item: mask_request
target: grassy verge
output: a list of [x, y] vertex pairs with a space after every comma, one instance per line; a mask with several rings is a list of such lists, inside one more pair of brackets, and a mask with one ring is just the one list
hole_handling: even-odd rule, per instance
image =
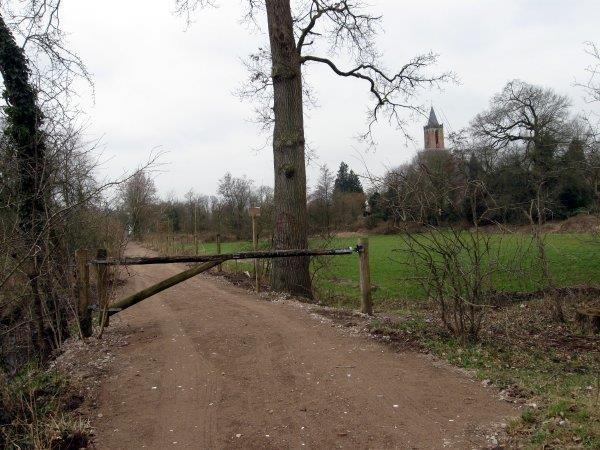
[[577, 303], [590, 303], [590, 299], [570, 302], [567, 307], [568, 324], [555, 324], [550, 317], [546, 302], [542, 299], [507, 307], [491, 312], [479, 344], [461, 343], [447, 335], [437, 320], [431, 307], [396, 311], [394, 320], [374, 319], [369, 325], [373, 333], [385, 335], [397, 342], [421, 347], [457, 366], [470, 371], [485, 384], [492, 384], [502, 390], [500, 395], [521, 407], [521, 417], [508, 426], [510, 448], [523, 445], [527, 448], [600, 448], [600, 337], [581, 335], [572, 320]]
[[0, 448], [31, 449], [46, 449], [65, 450], [85, 448], [90, 442], [91, 430], [87, 421], [76, 417], [71, 413], [82, 402], [82, 397], [74, 391], [65, 377], [56, 372], [40, 370], [35, 364], [26, 367], [18, 374], [10, 379], [0, 379]]

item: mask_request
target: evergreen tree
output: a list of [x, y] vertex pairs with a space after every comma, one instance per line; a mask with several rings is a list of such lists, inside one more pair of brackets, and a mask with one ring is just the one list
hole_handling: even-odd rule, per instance
[[309, 208], [310, 222], [318, 227], [318, 231], [329, 231], [331, 227], [331, 211], [333, 202], [334, 184], [334, 179], [333, 175], [327, 166], [323, 165], [320, 169], [320, 175], [316, 187], [311, 197], [311, 201]]
[[585, 173], [586, 159], [584, 151], [584, 143], [578, 138], [572, 140], [565, 154], [562, 159], [562, 169], [560, 173], [560, 187], [558, 196], [561, 206], [566, 209], [568, 213], [574, 212], [578, 209], [588, 207], [592, 202], [594, 198], [593, 190], [585, 178]]
[[341, 162], [336, 179], [334, 185], [334, 191], [341, 193], [364, 193], [362, 186], [357, 174], [353, 172], [345, 162]]
[[377, 191], [375, 191], [368, 197], [369, 213], [373, 220], [380, 220], [387, 221], [389, 217], [389, 210], [386, 204], [386, 199]]

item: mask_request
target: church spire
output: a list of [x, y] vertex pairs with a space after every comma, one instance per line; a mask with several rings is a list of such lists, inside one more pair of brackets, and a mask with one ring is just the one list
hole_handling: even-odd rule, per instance
[[430, 112], [429, 116], [429, 120], [427, 126], [430, 127], [439, 126], [439, 122], [438, 121], [434, 110], [432, 106]]
[[424, 144], [425, 150], [433, 150], [437, 149], [442, 150], [445, 148], [444, 143], [444, 134], [443, 125], [438, 122], [434, 109], [431, 106], [428, 123], [424, 127]]

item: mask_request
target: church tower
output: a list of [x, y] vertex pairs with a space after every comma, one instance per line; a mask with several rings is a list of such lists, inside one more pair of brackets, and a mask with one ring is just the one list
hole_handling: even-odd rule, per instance
[[445, 149], [444, 142], [444, 133], [443, 124], [439, 124], [433, 108], [433, 106], [430, 111], [429, 119], [427, 125], [424, 126], [424, 138], [425, 150], [441, 150]]

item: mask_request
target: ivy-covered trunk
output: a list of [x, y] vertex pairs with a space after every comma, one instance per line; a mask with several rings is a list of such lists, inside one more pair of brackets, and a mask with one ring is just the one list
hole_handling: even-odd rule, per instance
[[[304, 249], [308, 247], [307, 225], [305, 147], [303, 115], [301, 67], [300, 56], [296, 48], [290, 4], [290, 0], [266, 0], [266, 4], [272, 63], [272, 75], [274, 94], [274, 113], [275, 119], [273, 139], [274, 165], [274, 216], [275, 220], [274, 235], [274, 244], [276, 249]], [[275, 290], [280, 290], [311, 297], [311, 286], [308, 258], [280, 258], [273, 260], [272, 285]]]
[[45, 356], [47, 347], [44, 337], [44, 328], [42, 296], [40, 290], [40, 273], [43, 262], [43, 242], [45, 215], [44, 189], [45, 171], [45, 149], [41, 130], [42, 116], [36, 102], [36, 93], [30, 82], [27, 61], [22, 48], [18, 46], [3, 17], [0, 14], [0, 72], [3, 78], [5, 90], [3, 94], [7, 105], [5, 109], [7, 120], [6, 132], [14, 145], [19, 177], [18, 210], [19, 227], [22, 234], [24, 255], [28, 255], [24, 268], [29, 278], [32, 295], [31, 309], [33, 316], [32, 340], [36, 344], [39, 355]]

